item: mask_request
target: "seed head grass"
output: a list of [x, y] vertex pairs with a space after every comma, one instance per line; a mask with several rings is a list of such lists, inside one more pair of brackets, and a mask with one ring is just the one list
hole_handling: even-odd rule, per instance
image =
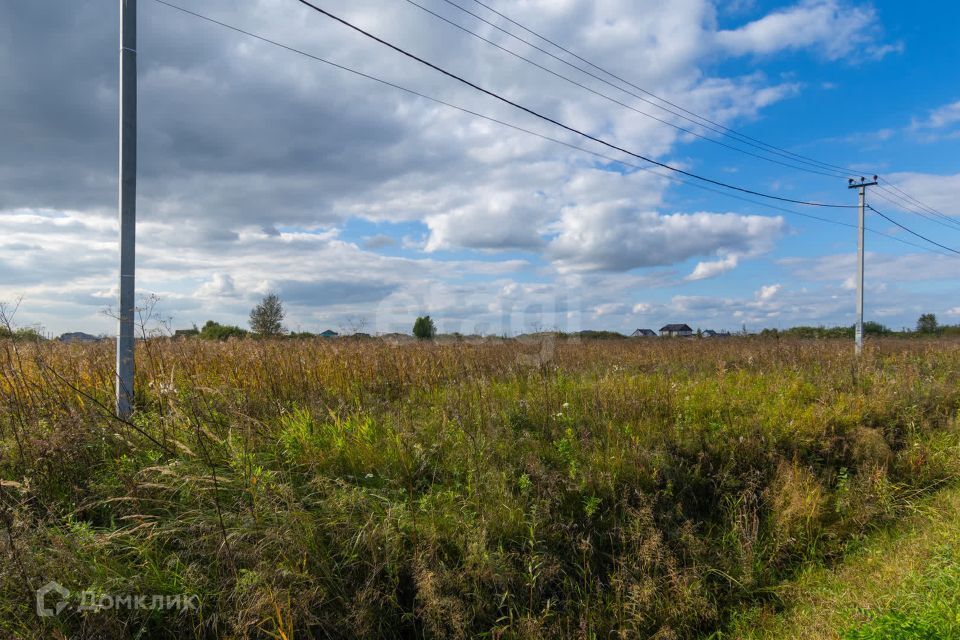
[[[0, 553], [0, 637], [266, 638], [490, 638], [607, 637], [695, 638], [729, 626], [732, 611], [749, 605], [777, 608], [776, 588], [807, 565], [835, 559], [870, 530], [903, 516], [923, 495], [953, 480], [959, 467], [960, 344], [947, 341], [874, 340], [860, 363], [845, 341], [728, 340], [570, 341], [545, 337], [543, 342], [499, 340], [394, 344], [379, 340], [144, 340], [138, 347], [135, 417], [127, 423], [112, 417], [113, 345], [0, 343]], [[76, 593], [197, 595], [198, 609], [66, 610], [56, 617], [37, 617], [33, 591], [53, 579]]]

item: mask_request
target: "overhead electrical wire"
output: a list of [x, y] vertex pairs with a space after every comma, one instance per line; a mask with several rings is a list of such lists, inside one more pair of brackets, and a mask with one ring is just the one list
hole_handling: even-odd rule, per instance
[[652, 164], [689, 177], [729, 189], [769, 199], [807, 206], [846, 209], [856, 208], [858, 205], [846, 205], [798, 200], [765, 193], [729, 184], [666, 164], [620, 146], [571, 126], [483, 87], [380, 37], [306, 0], [295, 0], [301, 4], [409, 58], [473, 89], [544, 121], [615, 150]]
[[556, 55], [473, 12], [453, 0], [442, 0], [448, 4], [488, 25], [512, 38], [524, 43], [566, 65], [685, 120], [741, 142], [801, 163], [835, 172], [838, 177], [847, 177], [860, 171], [829, 164], [776, 146], [737, 131], [696, 113], [657, 95], [594, 63], [493, 8], [479, 0], [472, 0], [477, 4], [485, 8], [503, 19], [615, 80], [682, 112], [678, 112], [638, 95]]
[[[956, 231], [960, 231], [960, 221], [936, 210], [921, 204], [916, 204], [908, 198], [909, 194], [902, 195], [896, 191], [891, 189], [883, 184], [877, 184], [873, 193], [902, 210], [906, 212], [921, 216], [931, 221]], [[877, 182], [884, 182], [881, 178]]]
[[[462, 31], [502, 51], [539, 69], [586, 91], [655, 121], [697, 138], [749, 156], [790, 168], [832, 178], [845, 177], [839, 175], [835, 172], [828, 173], [818, 169], [805, 167], [757, 153], [715, 139], [679, 125], [637, 108], [610, 95], [597, 90], [540, 64], [533, 60], [507, 48], [457, 23], [421, 4], [415, 0], [403, 0], [409, 4]], [[608, 82], [606, 83], [623, 92], [623, 89]], [[648, 100], [640, 99], [657, 107], [662, 108]], [[602, 78], [589, 74], [605, 82]], [[693, 123], [699, 126], [704, 126], [699, 123]]]
[[883, 200], [904, 211], [921, 217], [928, 221], [939, 225], [956, 232], [960, 232], [960, 223], [948, 219], [944, 220], [936, 216], [919, 209], [901, 197], [898, 197], [895, 192], [879, 189], [872, 192], [872, 195], [876, 196]]
[[[858, 172], [853, 170], [815, 160], [763, 142], [740, 133], [664, 99], [595, 64], [500, 12], [479, 0], [473, 1], [509, 22], [609, 76], [681, 111], [718, 128], [706, 127], [711, 130], [731, 137], [741, 142], [741, 138], [755, 142], [755, 147], [763, 147], [778, 151], [783, 155], [808, 161], [804, 163], [828, 168], [834, 173], [830, 173], [789, 164], [723, 143], [642, 111], [547, 68], [532, 60], [500, 45], [420, 4], [415, 0], [404, 0], [408, 3], [460, 30], [465, 32], [503, 51], [553, 75], [622, 106], [686, 133], [745, 154], [792, 168], [831, 177]], [[700, 126], [704, 125], [624, 89], [578, 66], [573, 64], [485, 19], [452, 0], [443, 0], [448, 4], [513, 38], [569, 66], [624, 92]], [[930, 221], [954, 230], [960, 230], [960, 225], [953, 219], [927, 206], [898, 188], [902, 194], [927, 211], [914, 211], [916, 205], [897, 203], [880, 193], [874, 194], [895, 205]], [[903, 227], [918, 237], [925, 237]]]
[[[479, 118], [544, 140], [618, 164], [651, 173], [659, 177], [726, 197], [758, 205], [767, 208], [829, 224], [855, 229], [857, 225], [805, 213], [717, 189], [667, 173], [662, 173], [651, 167], [636, 164], [589, 149], [459, 106], [400, 85], [328, 60], [321, 57], [193, 11], [163, 0], [152, 0], [157, 3], [213, 24], [327, 65], [350, 74], [402, 91], [406, 93]], [[865, 226], [867, 232], [910, 246], [942, 255], [948, 255], [941, 252]]]
[[[555, 41], [530, 28], [481, 0], [472, 1], [504, 20], [604, 74], [694, 118], [699, 122], [634, 94], [562, 58], [467, 9], [454, 0], [442, 0], [446, 3], [511, 37], [561, 62], [677, 116], [738, 141], [762, 148], [799, 162], [831, 171], [836, 174], [824, 174], [819, 171], [793, 167], [824, 175], [847, 175], [860, 173], [856, 170], [824, 162], [775, 146], [732, 129], [659, 96], [594, 63]], [[880, 179], [884, 184], [879, 187], [903, 202], [895, 203], [898, 207], [954, 230], [960, 230], [960, 221], [925, 204], [887, 180]], [[917, 206], [936, 220], [916, 210]]]
[[912, 235], [940, 248], [960, 256], [960, 250], [954, 249], [948, 246], [939, 243], [927, 237], [916, 232], [879, 211], [871, 205], [867, 205], [867, 208], [901, 229]]
[[889, 188], [897, 192], [909, 200], [929, 211], [935, 213], [941, 213], [941, 215], [945, 215], [933, 208], [926, 205], [903, 190], [895, 184], [885, 179], [882, 178], [879, 180], [885, 184], [881, 186], [889, 186]]
[[898, 207], [911, 212], [920, 215], [928, 214], [933, 216], [942, 223], [956, 230], [960, 230], [960, 221], [954, 216], [950, 216], [924, 204], [909, 194], [898, 188], [887, 180], [879, 179], [883, 184], [878, 185], [879, 189], [883, 191], [898, 201]]
[[[613, 149], [655, 165], [689, 177], [719, 186], [757, 196], [801, 205], [837, 208], [856, 208], [856, 205], [842, 205], [810, 202], [780, 197], [732, 185], [677, 168], [624, 148], [540, 113], [470, 81], [375, 35], [352, 23], [306, 0], [296, 0], [301, 4], [401, 54], [487, 95], [552, 124]], [[869, 208], [909, 233], [934, 245], [960, 255], [960, 252], [930, 239], [889, 218], [872, 207]]]

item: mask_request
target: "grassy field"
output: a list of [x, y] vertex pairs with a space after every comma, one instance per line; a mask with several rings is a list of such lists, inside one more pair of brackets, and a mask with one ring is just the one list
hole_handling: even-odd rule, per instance
[[873, 533], [860, 544], [855, 544], [843, 562], [832, 568], [810, 566], [777, 589], [783, 610], [778, 612], [769, 606], [758, 606], [736, 615], [728, 636], [752, 640], [839, 638], [843, 640], [932, 640], [960, 638], [960, 489], [953, 485], [916, 504], [911, 514], [902, 521]]
[[[874, 340], [858, 365], [848, 341], [720, 340], [502, 341], [397, 345], [375, 340], [148, 341], [138, 353], [138, 413], [130, 424], [110, 418], [113, 347], [0, 342], [0, 633], [16, 637], [299, 638], [303, 637], [692, 638], [745, 636], [791, 602], [783, 590], [816, 567], [850, 554], [869, 532], [913, 513], [931, 491], [948, 485], [960, 470], [960, 343], [929, 340]], [[114, 608], [78, 612], [76, 598], [83, 592], [173, 597], [195, 593], [196, 609]], [[33, 592], [52, 579], [72, 590], [69, 606], [56, 616], [38, 618]], [[838, 626], [873, 619], [836, 618]]]

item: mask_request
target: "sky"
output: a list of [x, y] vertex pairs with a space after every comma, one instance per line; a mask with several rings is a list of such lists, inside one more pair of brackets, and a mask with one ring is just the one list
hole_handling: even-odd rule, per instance
[[[172, 0], [183, 8], [509, 125], [504, 125], [345, 71], [148, 0], [139, 0], [138, 299], [156, 298], [155, 316], [174, 329], [213, 320], [246, 326], [250, 307], [271, 290], [285, 302], [289, 330], [409, 332], [417, 315], [430, 314], [442, 332], [512, 335], [529, 331], [599, 329], [627, 332], [681, 321], [695, 328], [730, 329], [854, 323], [857, 209], [811, 207], [746, 195], [707, 183], [681, 184], [672, 173], [543, 121], [417, 63], [292, 0]], [[868, 189], [868, 202], [893, 220], [947, 247], [960, 249], [960, 44], [955, 37], [960, 4], [814, 0], [792, 2], [680, 0], [484, 0], [489, 6], [631, 84], [627, 86], [504, 20], [473, 0], [455, 3], [581, 68], [572, 68], [441, 0], [315, 0], [318, 6], [489, 90], [616, 146], [700, 176], [788, 199], [856, 205], [845, 176], [881, 175], [885, 189]], [[56, 334], [69, 331], [116, 334], [117, 206], [118, 2], [111, 0], [0, 3], [0, 301], [17, 310], [14, 322]], [[914, 325], [920, 313], [935, 312], [941, 322], [960, 323], [960, 257], [940, 251], [868, 209], [866, 269], [866, 318], [897, 328]], [[946, 216], [950, 223], [905, 209], [890, 183]], [[690, 112], [749, 137], [731, 138], [677, 116]], [[846, 169], [823, 176], [797, 155]], [[427, 12], [425, 8], [498, 44], [501, 50]], [[665, 112], [651, 93], [687, 111]]]

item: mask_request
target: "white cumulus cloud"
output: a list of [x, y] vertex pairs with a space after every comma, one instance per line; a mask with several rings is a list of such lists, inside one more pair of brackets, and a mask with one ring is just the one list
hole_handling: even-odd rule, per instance
[[692, 281], [700, 280], [715, 277], [732, 270], [739, 264], [739, 256], [736, 254], [731, 254], [722, 259], [714, 261], [703, 261], [698, 263], [692, 273], [687, 276], [687, 280]]
[[772, 13], [738, 28], [716, 32], [716, 41], [721, 48], [731, 53], [739, 55], [751, 54], [768, 55], [784, 50], [812, 48], [829, 60], [835, 60], [862, 49], [871, 57], [878, 58], [900, 49], [900, 45], [895, 44], [877, 45], [879, 26], [875, 10], [868, 6], [858, 6], [833, 0], [806, 0], [796, 5]]

